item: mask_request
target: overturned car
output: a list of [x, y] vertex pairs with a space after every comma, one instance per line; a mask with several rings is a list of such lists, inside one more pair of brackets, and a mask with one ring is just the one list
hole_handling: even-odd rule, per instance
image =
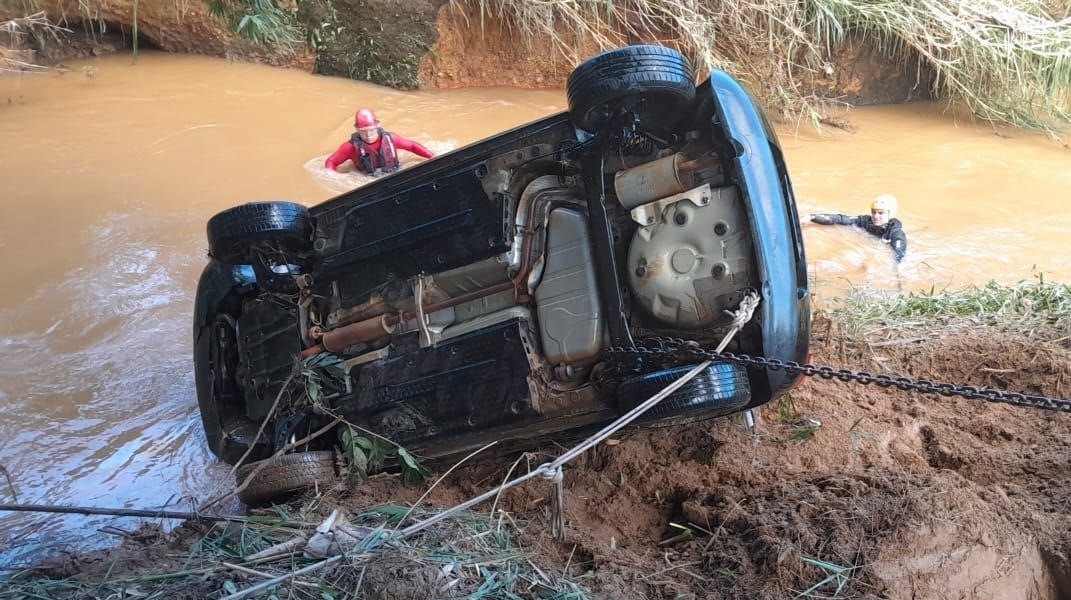
[[[568, 80], [569, 110], [488, 138], [309, 208], [286, 202], [254, 202], [222, 212], [208, 221], [209, 261], [198, 285], [194, 329], [197, 394], [206, 436], [214, 453], [227, 462], [262, 460], [340, 417], [430, 458], [454, 455], [499, 439], [507, 447], [523, 447], [544, 436], [579, 434], [616, 418], [695, 366], [678, 345], [710, 350], [724, 337], [744, 296], [758, 296], [758, 309], [726, 348], [732, 352], [801, 363], [808, 352], [809, 298], [802, 239], [790, 182], [775, 133], [739, 82], [717, 70], [698, 87], [685, 57], [660, 46], [630, 46], [602, 53], [579, 66]], [[720, 360], [643, 416], [642, 424], [657, 425], [723, 416], [763, 404], [789, 390], [797, 377], [778, 371]], [[260, 499], [332, 475], [334, 436], [321, 436], [275, 460], [271, 478], [245, 499]], [[340, 375], [312, 401], [294, 390], [295, 362], [327, 354]]]

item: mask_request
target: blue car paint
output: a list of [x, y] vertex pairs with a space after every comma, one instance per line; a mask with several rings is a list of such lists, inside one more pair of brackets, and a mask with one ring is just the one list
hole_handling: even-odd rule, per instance
[[[805, 260], [794, 201], [776, 135], [747, 91], [730, 74], [714, 69], [706, 85], [711, 86], [715, 103], [716, 123], [737, 150], [735, 161], [741, 181], [741, 189], [748, 212], [761, 286], [761, 301], [755, 316], [763, 325], [763, 355], [769, 359], [803, 362], [808, 352], [810, 302]], [[771, 396], [775, 397], [798, 381], [798, 375], [789, 375], [781, 371], [767, 371]]]

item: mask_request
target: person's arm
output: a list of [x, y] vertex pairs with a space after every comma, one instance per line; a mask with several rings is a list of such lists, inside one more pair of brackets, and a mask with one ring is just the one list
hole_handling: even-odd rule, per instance
[[891, 223], [887, 235], [890, 245], [894, 252], [897, 263], [903, 260], [906, 253], [907, 245], [907, 239], [901, 224], [898, 222]]
[[356, 160], [356, 152], [352, 143], [348, 141], [340, 146], [337, 150], [326, 159], [325, 164], [325, 168], [333, 171], [337, 171], [338, 167], [347, 160]]
[[823, 225], [859, 225], [858, 221], [859, 217], [852, 217], [840, 214], [811, 214], [811, 221]]
[[408, 151], [424, 158], [433, 158], [434, 154], [429, 150], [419, 143], [392, 132], [390, 135], [397, 149]]

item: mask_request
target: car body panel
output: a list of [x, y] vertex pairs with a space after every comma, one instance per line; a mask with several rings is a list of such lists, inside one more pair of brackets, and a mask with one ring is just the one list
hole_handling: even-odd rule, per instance
[[[710, 87], [715, 97], [716, 122], [737, 149], [735, 160], [743, 183], [741, 189], [751, 216], [752, 235], [762, 285], [761, 300], [756, 317], [763, 325], [762, 353], [766, 358], [802, 362], [806, 359], [810, 303], [804, 256], [795, 204], [776, 134], [754, 101], [740, 83], [723, 71], [713, 70], [705, 85]], [[767, 394], [771, 397], [792, 386], [799, 376], [771, 370], [765, 375], [769, 386]]]

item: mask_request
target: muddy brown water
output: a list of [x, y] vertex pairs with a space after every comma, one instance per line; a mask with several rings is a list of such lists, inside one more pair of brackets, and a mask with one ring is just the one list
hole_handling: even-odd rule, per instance
[[[324, 172], [322, 159], [348, 137], [354, 108], [373, 105], [386, 126], [442, 152], [565, 108], [563, 92], [502, 89], [400, 92], [355, 82], [208, 58], [143, 53], [134, 65], [129, 55], [67, 63], [67, 72], [0, 78], [0, 261], [4, 265], [5, 293], [0, 296], [0, 463], [10, 474], [19, 502], [182, 509], [230, 484], [203, 442], [194, 394], [189, 340], [193, 293], [205, 254], [204, 223], [214, 212], [251, 199], [293, 199], [310, 205], [363, 182], [358, 175]], [[1059, 280], [1071, 279], [1071, 258], [1066, 251], [1071, 218], [1062, 201], [1071, 185], [1071, 153], [1041, 136], [971, 124], [929, 104], [855, 110], [850, 117], [857, 131], [816, 134], [782, 127], [782, 139], [802, 214], [828, 210], [860, 215], [876, 193], [897, 194], [911, 247], [907, 261], [894, 268], [887, 249], [851, 228], [806, 226], [805, 237], [817, 294], [832, 296], [851, 286], [912, 290], [997, 280], [1011, 283], [1040, 272]], [[0, 566], [10, 566], [66, 544], [85, 542], [103, 524], [135, 525], [107, 519], [0, 514]], [[14, 499], [5, 481], [0, 479], [0, 502]]]

